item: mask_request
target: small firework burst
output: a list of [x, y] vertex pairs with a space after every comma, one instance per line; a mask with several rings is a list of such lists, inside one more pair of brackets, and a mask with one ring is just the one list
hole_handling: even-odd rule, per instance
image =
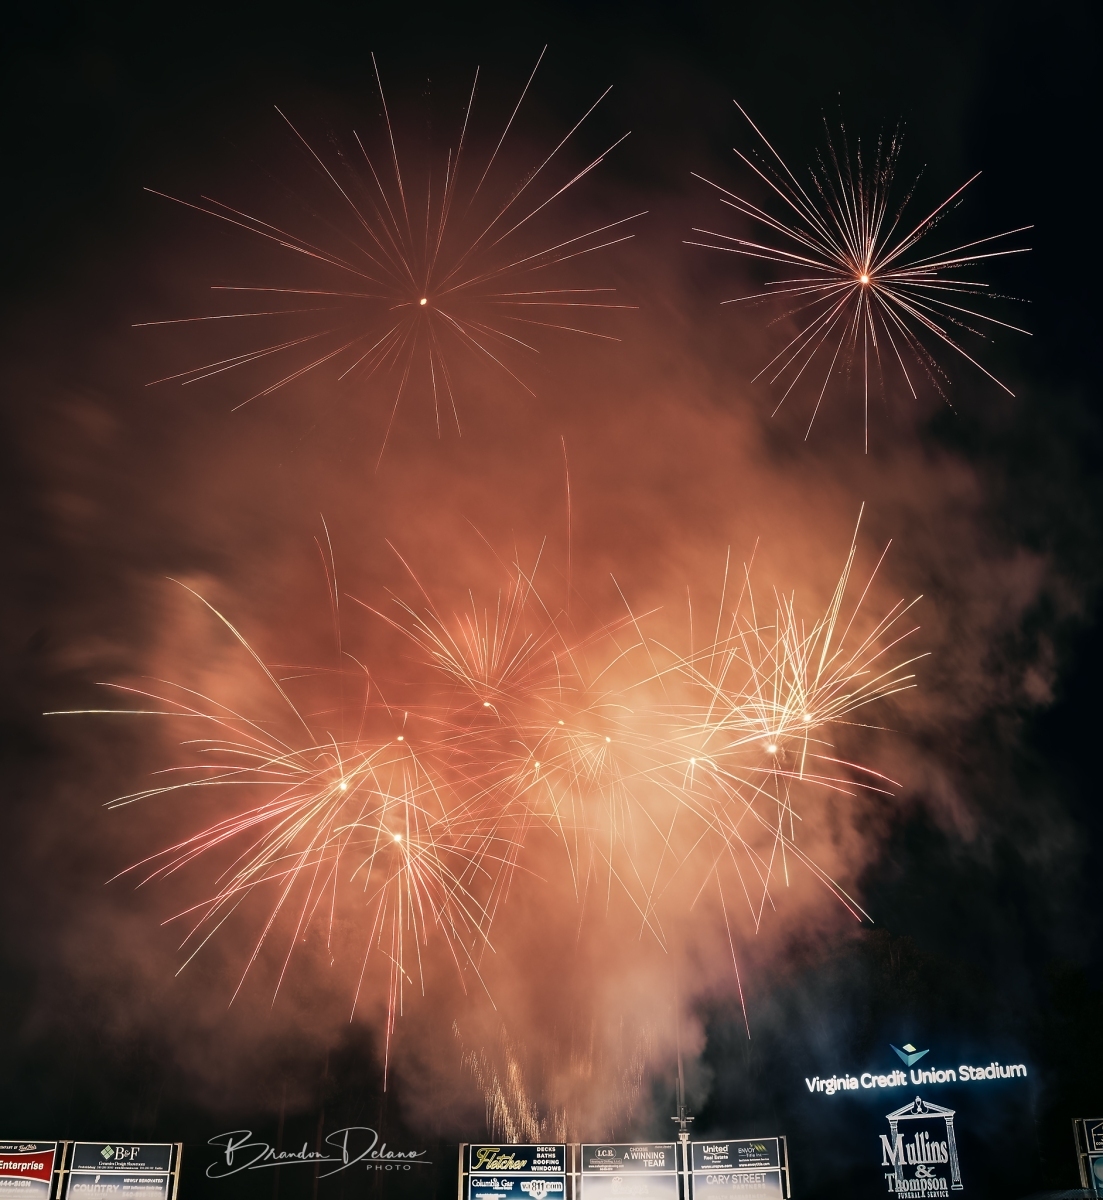
[[770, 233], [770, 241], [758, 241], [709, 229], [693, 228], [702, 240], [686, 240], [688, 244], [776, 264], [784, 272], [766, 284], [766, 290], [724, 303], [745, 303], [777, 298], [785, 305], [783, 316], [794, 320], [796, 333], [756, 376], [784, 389], [774, 413], [804, 379], [816, 393], [809, 432], [833, 380], [861, 373], [867, 451], [870, 380], [884, 391], [886, 370], [898, 370], [913, 398], [920, 370], [945, 399], [948, 376], [938, 352], [964, 359], [1009, 394], [1013, 393], [963, 345], [963, 334], [985, 339], [995, 329], [1029, 332], [985, 311], [985, 302], [998, 298], [973, 271], [981, 262], [1026, 252], [1003, 241], [1033, 228], [1026, 225], [931, 253], [926, 241], [979, 176], [978, 172], [914, 225], [904, 215], [915, 188], [895, 207], [891, 195], [901, 148], [900, 136], [879, 140], [871, 161], [858, 143], [852, 152], [844, 129], [836, 136], [827, 128], [827, 154], [803, 183], [738, 104], [765, 151], [759, 154], [735, 153], [772, 192], [775, 210], [759, 206], [745, 196], [695, 174], [721, 194], [722, 203]]
[[205, 196], [195, 202], [146, 189], [223, 222], [276, 251], [288, 274], [282, 283], [242, 282], [213, 289], [227, 300], [248, 301], [247, 309], [139, 323], [140, 327], [207, 323], [273, 330], [272, 336], [251, 340], [247, 347], [153, 382], [192, 384], [231, 372], [247, 373], [254, 384], [238, 406], [271, 394], [326, 367], [340, 381], [381, 384], [390, 412], [383, 440], [384, 447], [400, 402], [419, 371], [431, 392], [439, 436], [444, 420], [460, 428], [454, 361], [457, 353], [469, 352], [532, 394], [516, 370], [518, 357], [539, 353], [534, 338], [545, 331], [618, 341], [599, 320], [614, 310], [635, 307], [617, 302], [615, 287], [580, 277], [579, 269], [597, 254], [634, 237], [629, 224], [643, 212], [592, 224], [565, 217], [549, 226], [548, 220], [626, 137], [624, 133], [583, 164], [568, 165], [566, 147], [612, 89], [606, 88], [551, 150], [531, 159], [525, 150], [504, 151], [544, 55], [542, 51], [500, 135], [480, 158], [473, 130], [478, 71], [457, 125], [454, 142], [439, 157], [402, 151], [373, 55], [383, 120], [375, 138], [355, 130], [346, 145], [333, 140], [322, 150], [277, 108], [319, 187], [317, 194], [298, 196], [299, 226]]

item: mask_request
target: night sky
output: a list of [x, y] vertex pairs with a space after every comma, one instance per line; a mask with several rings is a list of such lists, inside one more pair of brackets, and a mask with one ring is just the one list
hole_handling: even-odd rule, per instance
[[[682, 1045], [695, 1130], [713, 1137], [789, 1135], [796, 1197], [885, 1194], [873, 1156], [883, 1108], [810, 1095], [805, 1077], [894, 1066], [888, 1045], [931, 1047], [931, 1063], [1027, 1063], [1030, 1082], [958, 1098], [967, 1196], [1020, 1197], [1077, 1184], [1071, 1118], [1103, 1115], [1103, 951], [1097, 865], [1103, 852], [1099, 775], [1103, 501], [1094, 228], [1099, 45], [1089, 6], [851, 4], [189, 7], [54, 6], [7, 17], [4, 43], [3, 602], [0, 1137], [184, 1140], [184, 1196], [454, 1196], [456, 1142], [496, 1136], [479, 1082], [517, 1068], [543, 1140], [670, 1137], [676, 1045]], [[273, 1002], [283, 950], [265, 957], [230, 1004], [258, 931], [254, 911], [183, 971], [172, 914], [202, 898], [186, 872], [137, 890], [117, 873], [218, 817], [217, 801], [163, 798], [112, 812], [106, 805], [182, 761], [178, 735], [142, 720], [41, 714], [118, 705], [97, 685], [169, 679], [272, 716], [254, 665], [181, 581], [223, 612], [282, 677], [329, 654], [334, 635], [319, 544], [330, 538], [347, 644], [397, 678], [407, 650], [366, 608], [411, 592], [403, 560], [447, 607], [501, 587], [502, 555], [542, 562], [552, 589], [571, 576], [579, 629], [652, 608], [660, 638], [683, 636], [685, 595], [715, 614], [725, 562], [755, 558], [756, 589], [792, 591], [823, 611], [863, 504], [856, 571], [865, 578], [891, 540], [869, 600], [876, 612], [917, 594], [918, 685], [839, 743], [900, 785], [807, 812], [803, 838], [871, 919], [855, 921], [809, 876], [798, 876], [757, 932], [747, 919], [734, 928], [745, 1015], [724, 927], [682, 878], [668, 947], [638, 936], [626, 907], [583, 920], [546, 846], [517, 883], [487, 975], [497, 1008], [461, 994], [450, 964], [434, 960], [397, 1023], [385, 1091], [380, 995], [347, 1019], [360, 961], [306, 944]], [[269, 376], [227, 373], [192, 388], [147, 383], [242, 348], [198, 326], [148, 330], [134, 324], [209, 311], [210, 285], [273, 275], [267, 246], [142, 189], [286, 212], [310, 174], [274, 104], [333, 154], [352, 128], [378, 128], [373, 51], [406, 144], [446, 146], [479, 65], [476, 146], [490, 147], [544, 44], [549, 48], [508, 156], [546, 151], [611, 83], [613, 91], [564, 156], [574, 171], [629, 129], [632, 135], [545, 222], [547, 241], [638, 212], [634, 238], [578, 270], [634, 307], [599, 318], [616, 342], [544, 332], [523, 389], [482, 361], [455, 367], [458, 421], [437, 431], [427, 381], [417, 377], [390, 421], [394, 390], [340, 381], [327, 369], [237, 409]], [[949, 404], [928, 387], [914, 400], [894, 385], [871, 401], [867, 454], [855, 380], [830, 393], [808, 439], [808, 390], [782, 405], [757, 373], [783, 342], [765, 310], [720, 305], [767, 277], [759, 267], [683, 245], [694, 225], [741, 227], [691, 171], [735, 188], [748, 180], [731, 147], [751, 145], [736, 98], [797, 168], [815, 161], [826, 123], [866, 147], [902, 128], [900, 187], [928, 208], [982, 170], [946, 231], [958, 244], [1028, 224], [1030, 253], [985, 269], [1032, 337], [1000, 332], [979, 353], [1015, 396], [947, 356]], [[229, 1186], [204, 1179], [212, 1136], [237, 1127], [292, 1146], [355, 1123], [433, 1158], [411, 1178], [318, 1181], [307, 1166]], [[564, 452], [571, 472], [570, 543], [564, 501]]]

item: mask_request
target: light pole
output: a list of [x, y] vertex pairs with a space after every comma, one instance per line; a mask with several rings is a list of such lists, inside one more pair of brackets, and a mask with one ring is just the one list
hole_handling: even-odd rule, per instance
[[679, 1144], [681, 1148], [681, 1163], [679, 1172], [682, 1179], [681, 1195], [683, 1200], [690, 1200], [690, 1160], [689, 1128], [694, 1118], [688, 1114], [685, 1099], [684, 1073], [679, 1030], [678, 1041], [677, 1111], [677, 1115], [671, 1118], [677, 1124]]

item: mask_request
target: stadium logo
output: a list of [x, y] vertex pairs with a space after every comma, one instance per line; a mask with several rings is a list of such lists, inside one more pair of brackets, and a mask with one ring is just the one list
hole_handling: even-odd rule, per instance
[[929, 1053], [929, 1050], [917, 1050], [914, 1046], [906, 1042], [902, 1049], [891, 1045], [889, 1046], [907, 1067], [911, 1067], [922, 1058]]

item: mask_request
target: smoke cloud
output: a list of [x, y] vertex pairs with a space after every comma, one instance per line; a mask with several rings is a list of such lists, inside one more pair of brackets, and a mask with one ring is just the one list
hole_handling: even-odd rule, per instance
[[[17, 709], [35, 739], [21, 767], [17, 817], [21, 861], [10, 884], [34, 900], [22, 960], [37, 992], [28, 1040], [57, 1028], [98, 1026], [109, 1039], [156, 1039], [201, 1104], [228, 1111], [276, 1094], [274, 1080], [352, 1035], [369, 1043], [414, 1122], [459, 1136], [481, 1126], [510, 1139], [597, 1138], [663, 1128], [653, 1097], [680, 1048], [692, 1064], [704, 1046], [703, 1005], [726, 1005], [753, 1032], [772, 985], [816, 948], [844, 941], [859, 923], [817, 874], [797, 861], [774, 873], [767, 903], [716, 892], [700, 869], [664, 869], [662, 899], [645, 920], [629, 889], [596, 868], [580, 881], [559, 838], [532, 831], [477, 965], [456, 962], [438, 928], [403, 984], [403, 1011], [387, 1036], [388, 962], [377, 952], [360, 982], [369, 908], [350, 904], [294, 941], [296, 920], [281, 917], [249, 965], [271, 903], [251, 896], [182, 972], [183, 913], [205, 898], [230, 859], [219, 852], [142, 887], [125, 869], [241, 807], [215, 790], [169, 794], [109, 810], [106, 801], [150, 787], [194, 756], [171, 719], [29, 715], [118, 705], [98, 684], [190, 688], [278, 732], [289, 715], [256, 663], [193, 591], [230, 620], [320, 729], [347, 723], [355, 672], [338, 656], [327, 565], [335, 569], [341, 647], [397, 696], [415, 671], [410, 643], [368, 609], [397, 613], [392, 595], [424, 607], [422, 588], [443, 615], [494, 608], [516, 562], [531, 571], [543, 606], [581, 641], [638, 613], [650, 643], [686, 651], [728, 618], [747, 563], [757, 602], [773, 616], [780, 595], [810, 624], [826, 610], [862, 511], [850, 606], [872, 576], [856, 628], [867, 628], [900, 599], [916, 598], [917, 687], [874, 706], [837, 734], [837, 754], [897, 782], [885, 792], [804, 790], [796, 801], [799, 849], [861, 906], [863, 881], [902, 815], [919, 806], [961, 845], [984, 838], [984, 822], [960, 763], [962, 740], [984, 714], [1047, 703], [1057, 664], [1048, 631], [1082, 603], [1056, 560], [994, 519], [991, 469], [937, 434], [939, 397], [912, 402], [893, 390], [872, 416], [871, 453], [863, 454], [860, 402], [846, 385], [832, 393], [806, 442], [807, 396], [798, 393], [771, 418], [776, 398], [756, 375], [790, 326], [716, 303], [751, 286], [741, 267], [680, 245], [694, 212], [713, 202], [687, 186], [649, 187], [635, 158], [582, 190], [573, 216], [592, 225], [647, 207], [633, 240], [606, 252], [592, 273], [638, 310], [616, 312], [602, 327], [616, 343], [546, 329], [508, 360], [534, 395], [477, 353], [451, 359], [461, 432], [436, 426], [429, 373], [417, 366], [391, 422], [396, 372], [340, 381], [328, 365], [237, 410], [265, 375], [253, 367], [192, 386], [143, 386], [223, 344], [200, 327], [148, 337], [128, 324], [203, 307], [211, 283], [274, 275], [270, 248], [148, 197], [135, 202], [135, 228], [111, 234], [75, 268], [65, 298], [28, 313], [15, 378], [23, 508], [14, 539], [22, 583], [4, 619], [26, 669]], [[264, 173], [213, 161], [202, 165], [229, 196], [264, 199]], [[658, 861], [665, 830], [632, 829], [614, 857], [617, 871]], [[293, 173], [260, 119], [240, 130], [281, 173]], [[982, 413], [1004, 402], [964, 377], [959, 406]], [[553, 211], [541, 226], [549, 244], [578, 227]], [[708, 1071], [690, 1066], [695, 1104], [710, 1094]], [[643, 670], [631, 655], [611, 676]], [[508, 147], [523, 171], [528, 143]]]

